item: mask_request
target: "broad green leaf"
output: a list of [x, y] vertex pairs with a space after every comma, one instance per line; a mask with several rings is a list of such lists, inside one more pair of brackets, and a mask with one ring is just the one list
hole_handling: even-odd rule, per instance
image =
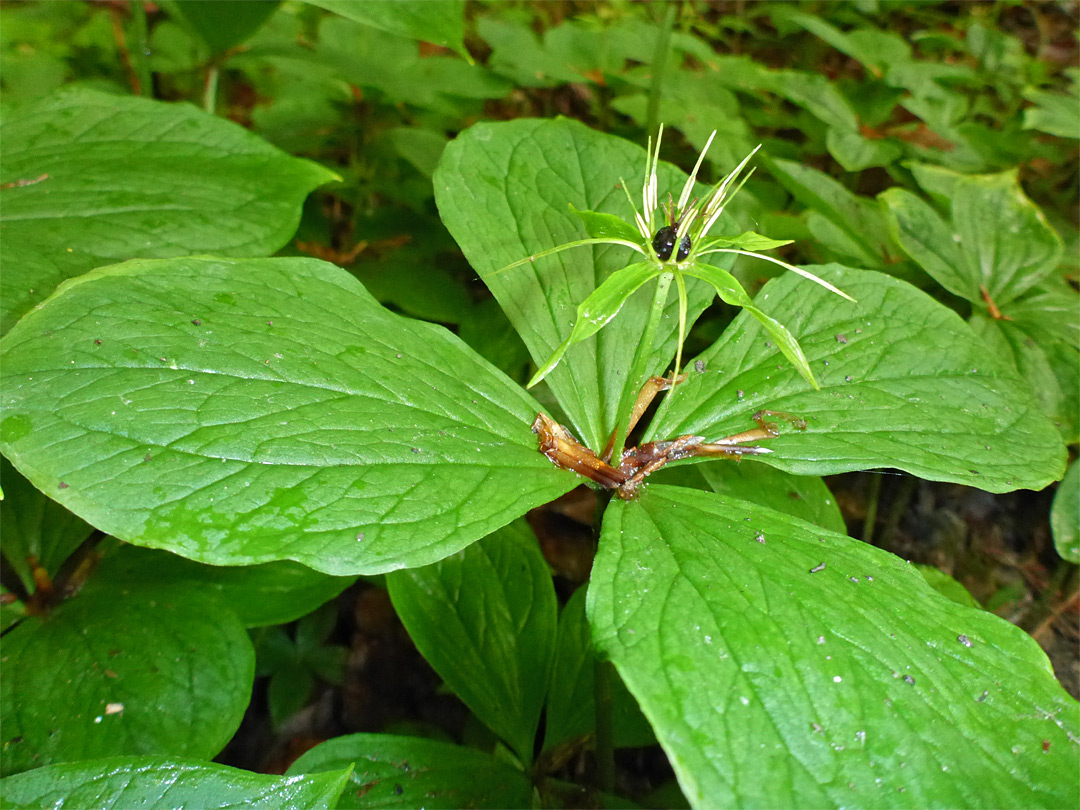
[[350, 781], [337, 807], [341, 810], [368, 808], [409, 808], [424, 807], [433, 810], [457, 810], [461, 808], [531, 808], [533, 788], [525, 773], [483, 752], [433, 740], [383, 734], [355, 734], [335, 738], [316, 746], [296, 760], [287, 772], [288, 776], [340, 770], [351, 765], [354, 769]]
[[310, 162], [292, 158], [233, 123], [206, 114], [186, 104], [171, 104], [80, 89], [64, 91], [43, 100], [4, 107], [1, 128], [5, 154], [0, 169], [0, 219], [2, 294], [0, 331], [4, 332], [64, 280], [111, 261], [138, 257], [167, 257], [206, 251], [232, 256], [266, 256], [284, 245], [296, 230], [302, 201], [312, 189], [335, 178], [335, 174]]
[[33, 556], [52, 578], [66, 559], [92, 532], [93, 528], [64, 507], [44, 495], [13, 468], [7, 458], [0, 458], [0, 477], [4, 490], [4, 497], [0, 504], [0, 536], [3, 542], [3, 558], [17, 574], [27, 592], [32, 593], [35, 589], [29, 558]]
[[530, 380], [529, 388], [545, 377], [558, 365], [568, 348], [594, 335], [616, 316], [629, 297], [650, 280], [660, 275], [660, 269], [650, 262], [641, 262], [629, 266], [605, 279], [577, 308], [577, 317], [570, 333]]
[[0, 585], [0, 633], [4, 633], [17, 622], [22, 620], [26, 613], [26, 605], [22, 602], [17, 600], [16, 596], [4, 586]]
[[216, 566], [197, 563], [169, 552], [126, 545], [105, 558], [94, 578], [111, 588], [132, 587], [139, 584], [182, 585], [192, 590], [214, 594], [237, 615], [247, 628], [288, 623], [304, 616], [335, 597], [355, 581], [355, 577], [337, 577], [328, 575], [291, 561], [285, 561], [246, 566]]
[[1041, 342], [1048, 344], [1058, 341], [1080, 350], [1080, 319], [1077, 315], [1080, 310], [1080, 294], [1061, 276], [1041, 285], [1008, 305], [1005, 311], [1018, 325]]
[[267, 699], [272, 725], [278, 730], [291, 716], [302, 709], [307, 703], [315, 683], [314, 678], [310, 670], [299, 662], [289, 662], [271, 676], [267, 689]]
[[510, 744], [523, 762], [530, 763], [554, 652], [557, 621], [557, 606], [549, 569], [529, 528], [520, 521], [492, 534], [464, 550], [433, 565], [393, 573], [386, 578], [393, 605], [421, 654], [478, 718]]
[[171, 810], [182, 807], [212, 810], [238, 807], [301, 810], [333, 809], [350, 776], [348, 769], [291, 777], [254, 773], [213, 763], [158, 757], [136, 757], [114, 757], [47, 766], [6, 778], [3, 785], [4, 807], [14, 810], [48, 807], [58, 810], [77, 810], [90, 807], [137, 807], [141, 810]]
[[258, 29], [279, 7], [280, 3], [266, 0], [226, 5], [217, 0], [168, 0], [161, 5], [173, 18], [177, 19], [207, 45], [212, 53], [218, 54], [242, 43]]
[[844, 97], [829, 79], [820, 74], [794, 70], [769, 70], [762, 72], [766, 88], [775, 93], [806, 109], [812, 114], [831, 127], [835, 127], [848, 131], [857, 130], [858, 122], [854, 112]]
[[[952, 200], [952, 220], [974, 284], [968, 288], [977, 294], [979, 285], [984, 285], [999, 306], [1008, 303], [1046, 277], [1056, 266], [1062, 254], [1062, 241], [1049, 225], [1039, 207], [1025, 195], [1019, 183], [1017, 171], [1013, 170], [998, 174], [964, 177], [957, 183]], [[979, 299], [967, 294], [970, 301]]]
[[[545, 714], [544, 751], [551, 751], [555, 746], [595, 732], [595, 670], [597, 659], [591, 644], [589, 628], [585, 613], [586, 587], [579, 587], [564, 606], [559, 617], [557, 641]], [[655, 737], [636, 702], [616, 676], [612, 684], [612, 730], [615, 747], [639, 747], [657, 744]]]
[[945, 223], [930, 206], [908, 191], [894, 187], [879, 196], [888, 208], [890, 228], [905, 251], [946, 289], [983, 307], [983, 289], [1000, 308], [1045, 278], [1056, 266], [1062, 251], [1061, 241], [1036, 205], [1023, 194], [1015, 170], [998, 174], [959, 177], [951, 187], [951, 224]]
[[903, 149], [897, 141], [864, 137], [860, 132], [830, 127], [827, 133], [826, 140], [828, 151], [846, 171], [857, 172], [871, 167], [886, 166], [902, 157]]
[[251, 643], [240, 621], [216, 597], [174, 585], [138, 586], [121, 590], [99, 586], [92, 580], [79, 595], [53, 608], [47, 616], [29, 616], [4, 636], [4, 676], [0, 689], [0, 716], [3, 726], [2, 770], [5, 775], [52, 763], [115, 755], [148, 754], [209, 759], [217, 754], [237, 729], [251, 695], [255, 661]]
[[642, 240], [641, 233], [622, 217], [611, 214], [585, 210], [573, 209], [574, 213], [581, 219], [590, 238], [616, 238], [640, 244]]
[[371, 294], [381, 302], [392, 304], [405, 314], [438, 323], [457, 324], [473, 302], [465, 285], [431, 262], [429, 254], [406, 247], [394, 252], [392, 256], [376, 261], [359, 263], [352, 268], [353, 273]]
[[387, 131], [386, 135], [399, 155], [404, 158], [426, 177], [432, 176], [448, 140], [440, 133], [420, 127], [399, 127]]
[[[579, 305], [610, 275], [635, 262], [637, 254], [622, 246], [577, 247], [503, 272], [497, 270], [531, 255], [584, 237], [583, 224], [568, 206], [633, 218], [619, 178], [624, 178], [636, 196], [645, 166], [644, 148], [589, 129], [574, 121], [520, 119], [504, 123], [475, 125], [449, 144], [433, 180], [441, 217], [471, 263], [499, 301], [538, 365], [543, 364], [571, 332]], [[598, 452], [615, 426], [629, 370], [653, 296], [648, 287], [630, 298], [618, 316], [594, 338], [574, 346], [547, 379], [579, 439]], [[650, 374], [663, 373], [675, 353], [678, 321], [678, 296], [671, 296], [660, 327]], [[708, 286], [694, 280], [688, 285], [690, 324], [713, 298]], [[680, 191], [687, 175], [663, 162], [658, 167], [659, 193]]]
[[526, 379], [523, 372], [529, 361], [528, 351], [499, 305], [493, 298], [487, 298], [474, 306], [462, 315], [458, 333], [462, 340], [487, 360], [512, 378], [524, 383]]
[[100, 529], [137, 545], [162, 548], [203, 563], [241, 565], [290, 559], [331, 574], [375, 573], [436, 561], [575, 486], [576, 475], [556, 470], [538, 451], [530, 426], [539, 407], [525, 393], [442, 328], [386, 312], [346, 271], [312, 259], [239, 260], [190, 258], [161, 261], [135, 261], [95, 271], [66, 285], [0, 342], [4, 396], [0, 448], [32, 483]]
[[760, 408], [791, 413], [808, 421], [805, 432], [781, 424], [781, 435], [762, 444], [774, 452], [755, 459], [795, 474], [818, 475], [880, 467], [899, 468], [925, 478], [966, 484], [995, 492], [1044, 487], [1064, 474], [1065, 448], [1055, 428], [1040, 412], [1025, 384], [1000, 360], [991, 356], [957, 315], [904, 282], [874, 272], [853, 270], [836, 264], [808, 268], [858, 299], [854, 304], [792, 274], [770, 281], [754, 300], [763, 311], [782, 319], [800, 343], [821, 385], [821, 392], [810, 391], [749, 313], [740, 314], [718, 341], [698, 358], [705, 367], [677, 388], [669, 409], [647, 431], [643, 440], [693, 434], [713, 440], [754, 427], [749, 417]]
[[771, 12], [774, 23], [780, 19], [795, 23], [870, 69], [873, 75], [880, 77], [882, 68], [893, 62], [909, 61], [911, 57], [911, 46], [900, 36], [869, 28], [860, 28], [848, 33], [844, 32], [815, 15], [801, 12], [790, 6], [776, 6]]
[[721, 460], [696, 465], [692, 468], [699, 472], [709, 487], [718, 494], [742, 499], [816, 524], [831, 531], [846, 535], [847, 529], [839, 508], [824, 481], [818, 476], [797, 476], [748, 459], [736, 462]]
[[931, 205], [917, 195], [903, 188], [893, 187], [882, 193], [879, 198], [885, 207], [887, 223], [894, 238], [902, 247], [925, 271], [950, 292], [974, 300], [980, 300], [980, 295], [976, 285], [973, 299], [970, 282], [965, 271], [963, 254], [957, 236]]
[[[483, 66], [471, 64], [457, 56], [423, 54], [419, 43], [343, 17], [326, 16], [320, 23], [318, 41], [314, 46], [315, 58], [323, 65], [333, 68], [338, 76], [353, 85], [376, 90], [390, 101], [413, 107], [431, 110], [450, 116], [456, 121], [481, 112], [480, 100], [504, 97], [513, 87]], [[419, 2], [415, 5], [431, 12], [433, 18], [439, 15], [442, 3]], [[360, 5], [366, 7], [380, 4], [361, 0]], [[396, 6], [400, 0], [390, 0]]]
[[1010, 363], [1017, 374], [1028, 383], [1028, 389], [1043, 411], [1058, 427], [1067, 443], [1076, 435], [1080, 404], [1078, 400], [1077, 373], [1060, 373], [1051, 362], [1050, 354], [1055, 345], [1069, 357], [1065, 368], [1080, 369], [1080, 356], [1075, 349], [1062, 342], [1049, 339], [1039, 341], [1025, 330], [1024, 325], [1011, 320], [993, 319], [976, 311], [968, 322], [992, 355], [1006, 363]]
[[1080, 138], [1080, 111], [1076, 103], [1076, 84], [1072, 83], [1072, 92], [1060, 93], [1027, 88], [1023, 93], [1024, 97], [1035, 105], [1024, 110], [1023, 127], [1049, 133], [1060, 137], [1076, 139]]
[[968, 607], [981, 608], [980, 604], [961, 583], [934, 566], [916, 564], [915, 568], [922, 574], [928, 585], [936, 591], [952, 601]]
[[471, 61], [469, 54], [463, 43], [464, 0], [440, 0], [434, 3], [423, 0], [306, 0], [311, 3], [354, 21], [368, 25], [391, 34], [429, 42], [447, 47]]
[[1075, 564], [1080, 562], [1080, 465], [1074, 462], [1059, 485], [1053, 501], [1050, 518], [1055, 547], [1062, 558]]
[[[854, 195], [834, 179], [816, 170], [792, 161], [766, 158], [762, 159], [770, 172], [798, 201], [821, 217], [822, 222], [816, 222], [812, 217], [809, 224], [816, 237], [825, 242], [845, 256], [850, 256], [871, 267], [883, 267], [891, 260], [890, 238], [882, 214], [874, 202]], [[842, 241], [829, 238], [834, 230], [844, 237]], [[826, 229], [819, 227], [825, 223], [829, 224]]]
[[1078, 803], [1080, 708], [1056, 680], [1044, 653], [1027, 634], [994, 615], [955, 604], [934, 592], [915, 569], [881, 550], [741, 500], [654, 484], [635, 501], [613, 501], [608, 508], [590, 586], [588, 612], [597, 645], [609, 655], [650, 720], [693, 807], [1072, 807]]

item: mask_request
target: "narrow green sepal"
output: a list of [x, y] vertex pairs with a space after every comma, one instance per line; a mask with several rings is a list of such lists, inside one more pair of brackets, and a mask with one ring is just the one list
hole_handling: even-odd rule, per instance
[[816, 390], [820, 390], [820, 386], [816, 380], [811, 370], [807, 359], [797, 340], [784, 325], [767, 315], [755, 306], [747, 304], [744, 308], [760, 322], [775, 340], [779, 349], [806, 381]]
[[639, 262], [612, 274], [577, 307], [577, 318], [570, 334], [556, 349], [525, 386], [531, 389], [556, 367], [569, 347], [584, 340], [594, 334], [615, 317], [628, 298], [647, 281], [664, 271], [652, 262]]
[[700, 248], [706, 250], [713, 248], [719, 248], [734, 247], [751, 251], [758, 251], [775, 249], [789, 244], [793, 244], [794, 240], [777, 240], [751, 231], [747, 231], [734, 237], [716, 236], [701, 241]]
[[797, 370], [816, 390], [820, 389], [803, 351], [795, 338], [783, 325], [754, 306], [748, 294], [735, 278], [728, 272], [712, 265], [695, 262], [681, 267], [682, 273], [705, 281], [713, 286], [720, 298], [729, 304], [746, 309], [761, 323], [775, 340], [781, 351]]
[[604, 239], [615, 238], [638, 243], [642, 243], [642, 238], [637, 229], [620, 217], [610, 214], [583, 209], [578, 209], [570, 203], [570, 208], [582, 221], [590, 238]]

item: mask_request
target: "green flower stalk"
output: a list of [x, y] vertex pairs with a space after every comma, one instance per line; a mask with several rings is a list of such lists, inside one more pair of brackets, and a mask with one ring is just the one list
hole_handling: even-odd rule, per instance
[[[690, 199], [699, 170], [717, 131], [710, 136], [676, 202], [669, 193], [666, 203], [661, 204], [656, 173], [663, 130], [662, 125], [655, 141], [649, 140], [642, 194], [642, 211], [638, 211], [624, 180], [620, 180], [633, 213], [634, 226], [614, 215], [574, 209], [584, 222], [590, 237], [545, 250], [501, 268], [500, 273], [573, 247], [601, 244], [620, 245], [638, 252], [644, 259], [612, 274], [580, 304], [574, 328], [527, 384], [530, 388], [538, 383], [557, 366], [568, 348], [594, 334], [615, 317], [628, 298], [650, 279], [659, 279], [650, 322], [646, 324], [645, 336], [654, 335], [672, 281], [679, 294], [679, 333], [672, 382], [678, 378], [682, 365], [682, 349], [686, 333], [687, 298], [685, 277], [698, 278], [712, 285], [722, 301], [749, 311], [772, 336], [783, 354], [815, 389], [819, 387], [799, 344], [785, 327], [753, 305], [749, 295], [729, 272], [701, 261], [705, 256], [722, 253], [750, 256], [773, 263], [813, 281], [849, 300], [855, 300], [815, 274], [758, 251], [790, 244], [790, 240], [773, 240], [750, 231], [731, 237], [707, 235], [727, 205], [754, 171], [739, 177], [760, 146], [747, 155], [727, 176], [715, 184], [702, 200]], [[647, 356], [653, 345], [647, 339], [642, 345]], [[641, 385], [640, 374], [632, 374], [631, 378]]]

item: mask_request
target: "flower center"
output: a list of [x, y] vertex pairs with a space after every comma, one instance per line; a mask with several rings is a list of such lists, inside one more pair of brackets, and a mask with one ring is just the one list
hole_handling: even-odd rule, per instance
[[679, 240], [677, 236], [677, 227], [668, 225], [659, 229], [653, 238], [652, 245], [657, 256], [662, 261], [667, 261], [671, 256], [678, 240], [678, 250], [676, 254], [676, 262], [680, 262], [688, 256], [691, 250], [691, 240], [685, 235]]

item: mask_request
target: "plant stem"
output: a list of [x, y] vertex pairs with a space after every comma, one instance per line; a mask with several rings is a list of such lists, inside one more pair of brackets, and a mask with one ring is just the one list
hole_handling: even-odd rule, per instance
[[132, 17], [131, 27], [132, 41], [129, 50], [129, 56], [134, 71], [138, 79], [139, 86], [138, 93], [144, 97], [152, 97], [153, 93], [152, 79], [147, 60], [148, 38], [147, 19], [144, 3], [140, 0], [132, 0], [129, 4]]
[[601, 791], [613, 794], [615, 785], [615, 774], [613, 728], [612, 682], [615, 676], [612, 664], [608, 661], [597, 658], [594, 669], [594, 688], [597, 778], [598, 786]]
[[656, 290], [647, 322], [632, 363], [631, 371], [619, 402], [619, 420], [617, 424], [611, 459], [612, 465], [617, 467], [622, 455], [627, 437], [627, 428], [632, 407], [639, 391], [646, 379], [655, 348], [655, 338], [673, 279], [673, 272], [663, 272], [658, 278]]
[[219, 68], [215, 61], [209, 65], [207, 69], [202, 102], [203, 110], [211, 114], [215, 114], [217, 90], [219, 74]]
[[881, 475], [871, 473], [869, 482], [867, 500], [867, 507], [862, 534], [862, 540], [868, 544], [872, 544], [880, 496], [881, 484]]
[[652, 60], [652, 79], [649, 92], [647, 111], [647, 121], [646, 132], [653, 133], [657, 132], [659, 121], [659, 101], [668, 59], [670, 37], [680, 8], [681, 2], [671, 2], [666, 5], [664, 17], [659, 28]]

